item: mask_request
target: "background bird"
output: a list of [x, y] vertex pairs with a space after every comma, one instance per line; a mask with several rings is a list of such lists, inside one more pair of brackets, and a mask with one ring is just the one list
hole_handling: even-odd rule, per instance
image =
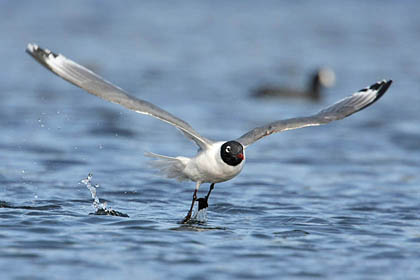
[[312, 101], [319, 101], [322, 97], [324, 88], [332, 87], [335, 83], [335, 74], [333, 70], [329, 68], [320, 68], [314, 71], [305, 89], [298, 89], [268, 85], [258, 88], [253, 92], [253, 96], [259, 98], [303, 98], [308, 99]]

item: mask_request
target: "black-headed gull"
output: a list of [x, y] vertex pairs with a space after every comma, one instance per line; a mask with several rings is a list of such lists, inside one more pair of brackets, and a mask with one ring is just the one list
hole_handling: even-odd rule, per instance
[[[245, 162], [245, 149], [257, 140], [274, 133], [310, 126], [320, 125], [344, 118], [371, 105], [385, 93], [391, 84], [391, 80], [383, 80], [363, 89], [323, 110], [316, 114], [306, 117], [300, 117], [277, 121], [253, 129], [235, 140], [225, 141], [213, 141], [200, 135], [189, 124], [175, 116], [151, 103], [128, 95], [124, 90], [112, 84], [93, 72], [60, 54], [56, 54], [47, 49], [43, 49], [34, 44], [28, 44], [26, 51], [40, 63], [57, 75], [92, 94], [114, 103], [119, 104], [138, 113], [149, 115], [175, 126], [187, 137], [195, 142], [199, 148], [196, 156], [190, 158], [181, 156], [171, 157], [149, 153], [148, 155], [156, 159], [153, 164], [167, 177], [181, 180], [190, 180], [196, 183], [191, 206], [183, 222], [190, 220], [194, 204], [197, 199], [197, 191], [202, 183], [211, 183], [210, 192], [214, 188], [214, 184], [232, 179], [240, 173]], [[206, 197], [207, 202], [210, 191]]]

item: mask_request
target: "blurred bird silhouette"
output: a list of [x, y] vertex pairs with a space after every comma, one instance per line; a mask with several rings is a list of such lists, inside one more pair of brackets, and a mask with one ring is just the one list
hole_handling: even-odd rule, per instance
[[271, 86], [270, 85], [261, 87], [255, 90], [252, 95], [258, 98], [302, 98], [307, 99], [313, 101], [319, 101], [322, 97], [322, 92], [323, 88], [328, 88], [333, 86], [335, 82], [335, 73], [331, 69], [327, 68], [318, 68], [313, 74], [310, 80], [306, 89], [304, 90]]

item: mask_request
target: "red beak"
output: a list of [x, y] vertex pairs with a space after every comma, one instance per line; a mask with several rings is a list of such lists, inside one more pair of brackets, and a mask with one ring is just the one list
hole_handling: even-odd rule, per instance
[[244, 158], [244, 157], [243, 153], [240, 153], [236, 155], [237, 158], [243, 160]]

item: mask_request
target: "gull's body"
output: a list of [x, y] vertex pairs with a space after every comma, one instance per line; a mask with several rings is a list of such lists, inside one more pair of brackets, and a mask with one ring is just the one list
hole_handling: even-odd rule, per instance
[[210, 145], [204, 150], [199, 150], [196, 156], [191, 158], [179, 156], [175, 158], [158, 155], [151, 153], [145, 154], [156, 159], [153, 165], [157, 168], [169, 178], [175, 178], [180, 181], [187, 180], [203, 183], [220, 183], [231, 179], [238, 175], [242, 169], [245, 162], [245, 158], [237, 165], [233, 166], [225, 164], [220, 154], [221, 146], [227, 141], [218, 141], [220, 142], [215, 142]]
[[216, 142], [202, 136], [192, 128], [189, 124], [175, 116], [151, 103], [128, 95], [125, 91], [109, 82], [86, 68], [63, 56], [41, 48], [34, 44], [29, 44], [26, 51], [43, 65], [54, 73], [66, 80], [78, 86], [92, 94], [114, 103], [119, 104], [138, 113], [149, 115], [175, 126], [188, 138], [195, 142], [199, 148], [197, 155], [190, 158], [181, 156], [171, 157], [148, 153], [147, 155], [156, 159], [152, 164], [168, 177], [180, 180], [190, 180], [196, 182], [192, 203], [184, 222], [190, 219], [197, 192], [202, 183], [211, 183], [210, 191], [206, 198], [206, 202], [215, 184], [232, 179], [240, 173], [245, 162], [245, 149], [254, 142], [264, 137], [278, 132], [310, 126], [320, 125], [344, 118], [369, 106], [381, 97], [388, 89], [392, 81], [384, 81], [378, 82], [367, 88], [363, 89], [323, 110], [316, 114], [309, 116], [276, 121], [251, 130], [235, 140]]

